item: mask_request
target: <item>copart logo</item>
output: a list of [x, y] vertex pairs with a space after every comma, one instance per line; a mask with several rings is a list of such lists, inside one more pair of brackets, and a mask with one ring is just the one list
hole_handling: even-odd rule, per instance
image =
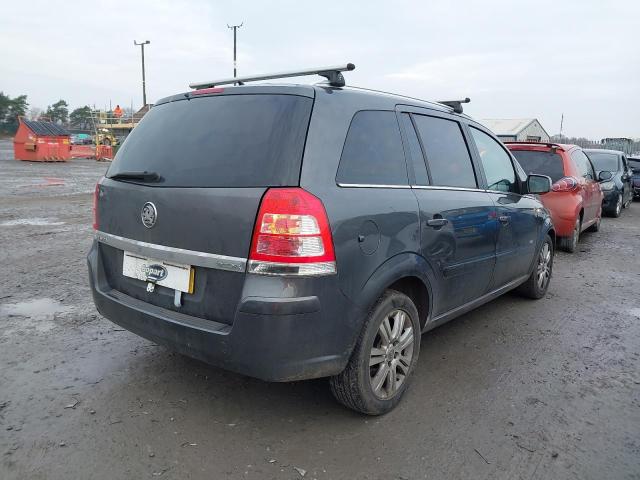
[[158, 282], [166, 278], [168, 274], [167, 270], [164, 266], [157, 264], [148, 265], [141, 268], [146, 276], [146, 281], [151, 282]]
[[152, 202], [148, 202], [144, 204], [141, 213], [141, 219], [144, 226], [148, 228], [152, 228], [155, 224], [157, 219], [157, 210], [155, 206]]

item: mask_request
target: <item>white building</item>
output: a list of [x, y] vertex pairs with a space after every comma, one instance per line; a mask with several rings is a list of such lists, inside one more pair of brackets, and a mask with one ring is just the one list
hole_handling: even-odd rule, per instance
[[507, 141], [550, 142], [550, 137], [537, 119], [533, 118], [526, 118], [522, 119], [484, 119], [479, 121], [493, 132], [503, 141]]

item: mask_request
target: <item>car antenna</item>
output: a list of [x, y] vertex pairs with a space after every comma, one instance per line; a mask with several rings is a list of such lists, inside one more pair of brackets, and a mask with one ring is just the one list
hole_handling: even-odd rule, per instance
[[319, 75], [327, 78], [329, 85], [335, 87], [345, 87], [345, 81], [341, 72], [354, 70], [355, 66], [352, 62], [347, 64], [338, 66], [313, 68], [296, 71], [288, 71], [276, 73], [255, 75], [251, 76], [228, 78], [203, 82], [192, 83], [188, 86], [193, 89], [200, 89], [216, 87], [216, 86], [230, 84], [237, 84], [242, 85], [247, 82], [311, 75]]
[[461, 100], [450, 100], [440, 101], [436, 102], [447, 106], [452, 108], [455, 113], [462, 114], [463, 112], [463, 108], [462, 104], [470, 103], [470, 99], [471, 98], [467, 97]]

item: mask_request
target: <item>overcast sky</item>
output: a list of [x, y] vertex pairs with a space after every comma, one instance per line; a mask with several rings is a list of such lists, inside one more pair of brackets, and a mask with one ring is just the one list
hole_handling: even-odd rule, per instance
[[[565, 113], [564, 134], [600, 138], [608, 136], [640, 137], [640, 0], [526, 1], [391, 1], [363, 0], [358, 2], [280, 1], [118, 1], [67, 0], [63, 2], [29, 0], [27, 11], [24, 2], [4, 0], [0, 20], [0, 90], [11, 96], [27, 93], [31, 106], [43, 108], [63, 97], [73, 108], [87, 104], [99, 106], [141, 106], [140, 47], [134, 47], [133, 40], [151, 40], [146, 49], [148, 101], [185, 90], [190, 82], [232, 75], [232, 32], [225, 25], [244, 22], [238, 33], [239, 75], [352, 62], [358, 67], [346, 75], [348, 84], [389, 91], [427, 99], [472, 98], [465, 111], [477, 119], [537, 117], [551, 135], [559, 131], [561, 113]], [[319, 80], [309, 76], [299, 80], [308, 84]]]

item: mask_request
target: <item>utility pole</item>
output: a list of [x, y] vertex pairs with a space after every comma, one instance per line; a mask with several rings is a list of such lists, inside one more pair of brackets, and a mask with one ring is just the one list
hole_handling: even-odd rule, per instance
[[142, 64], [142, 78], [143, 100], [143, 107], [147, 105], [146, 94], [145, 70], [144, 50], [144, 46], [151, 43], [149, 42], [151, 41], [147, 40], [139, 43], [134, 40], [134, 45], [139, 46], [141, 46]]
[[564, 114], [562, 113], [561, 117], [560, 130], [560, 141], [562, 141], [563, 122], [564, 118]]
[[234, 41], [233, 54], [234, 74], [234, 78], [238, 77], [237, 76], [237, 61], [236, 57], [237, 41], [237, 29], [243, 26], [243, 21], [241, 24], [237, 25], [227, 25], [229, 29], [233, 29]]

